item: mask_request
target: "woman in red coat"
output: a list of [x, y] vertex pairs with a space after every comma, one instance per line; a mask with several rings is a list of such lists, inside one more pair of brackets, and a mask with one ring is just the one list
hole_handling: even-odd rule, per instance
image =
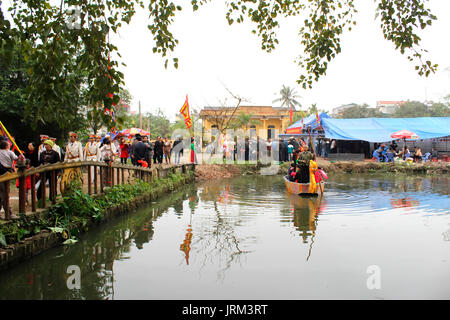
[[126, 144], [126, 142], [125, 138], [122, 138], [120, 141], [120, 149], [121, 151], [120, 156], [121, 160], [121, 164], [127, 164], [127, 160], [129, 156], [128, 149], [128, 144]]

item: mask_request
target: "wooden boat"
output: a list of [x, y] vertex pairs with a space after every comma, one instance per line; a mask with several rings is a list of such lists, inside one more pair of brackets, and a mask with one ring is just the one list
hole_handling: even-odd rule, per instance
[[300, 196], [314, 196], [312, 197], [318, 196], [318, 192], [323, 192], [325, 187], [325, 185], [323, 181], [319, 183], [317, 183], [316, 193], [309, 193], [310, 183], [298, 183], [289, 181], [288, 176], [284, 176], [285, 185], [288, 192], [299, 195]]

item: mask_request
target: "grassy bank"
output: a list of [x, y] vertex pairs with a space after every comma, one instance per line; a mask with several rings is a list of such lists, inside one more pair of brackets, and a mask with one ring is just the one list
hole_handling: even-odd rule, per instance
[[104, 189], [104, 194], [97, 196], [89, 195], [82, 192], [81, 185], [72, 185], [69, 192], [64, 195], [61, 200], [44, 212], [40, 214], [28, 216], [22, 214], [19, 219], [0, 225], [0, 247], [4, 248], [21, 242], [25, 239], [45, 232], [58, 233], [66, 243], [76, 242], [77, 235], [88, 230], [89, 225], [99, 223], [105, 219], [105, 215], [113, 208], [121, 207], [126, 210], [133, 209], [131, 203], [135, 200], [141, 197], [146, 196], [154, 198], [165, 192], [172, 190], [177, 186], [193, 179], [194, 172], [189, 171], [184, 174], [178, 173], [170, 175], [164, 178], [154, 180], [150, 183], [140, 182], [133, 184], [120, 185]]

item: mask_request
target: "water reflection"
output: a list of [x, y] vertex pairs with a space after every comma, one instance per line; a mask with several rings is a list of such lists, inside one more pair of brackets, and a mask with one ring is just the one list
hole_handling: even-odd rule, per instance
[[402, 198], [398, 199], [392, 198], [391, 200], [391, 204], [393, 208], [406, 208], [415, 207], [419, 206], [419, 201], [411, 197], [405, 197], [407, 198]]
[[183, 242], [180, 246], [180, 250], [184, 252], [186, 261], [186, 264], [189, 265], [189, 253], [191, 249], [191, 243], [193, 235], [191, 225], [188, 225], [187, 232], [185, 236], [185, 238]]
[[308, 243], [308, 237], [310, 237], [310, 244], [306, 260], [308, 261], [311, 255], [318, 223], [318, 216], [322, 210], [326, 207], [326, 202], [322, 195], [315, 197], [302, 197], [286, 192], [286, 196], [289, 198], [291, 206], [290, 210], [293, 217], [293, 223], [297, 231], [299, 231], [303, 243]]
[[385, 176], [381, 175], [340, 175], [330, 174], [330, 179], [326, 182], [341, 190], [354, 190], [355, 188], [370, 189], [373, 191], [378, 191], [394, 193], [423, 192], [437, 193], [447, 195], [449, 194], [450, 186], [450, 180], [448, 176], [444, 175], [427, 176], [413, 175], [408, 175], [402, 174]]
[[[264, 292], [260, 278], [267, 278], [275, 291], [284, 291], [275, 286], [288, 278], [308, 283], [308, 275], [303, 271], [322, 270], [321, 278], [333, 282], [326, 276], [340, 269], [329, 269], [344, 262], [354, 265], [364, 259], [366, 251], [373, 247], [377, 249], [371, 253], [379, 258], [403, 255], [400, 264], [417, 257], [421, 247], [434, 247], [434, 254], [447, 258], [444, 253], [450, 240], [449, 217], [448, 177], [433, 177], [334, 175], [328, 181], [324, 197], [304, 198], [287, 193], [281, 177], [271, 176], [243, 177], [188, 186], [177, 192], [170, 193], [148, 207], [95, 228], [81, 238], [76, 245], [56, 248], [10, 270], [0, 273], [0, 299], [116, 299], [117, 295], [128, 299], [141, 287], [153, 288], [137, 298], [159, 298], [164, 292], [169, 297], [182, 290], [179, 286], [194, 288], [191, 296], [178, 296], [182, 298], [214, 298], [201, 293], [227, 292], [231, 295], [254, 287]], [[66, 269], [72, 265], [80, 266], [81, 273], [81, 290], [68, 290], [66, 283], [70, 275]], [[424, 216], [431, 223], [420, 230]], [[244, 286], [252, 277], [256, 279], [252, 286]], [[350, 249], [343, 246], [341, 242], [354, 244]], [[387, 246], [386, 242], [406, 246], [402, 247]], [[389, 226], [402, 225], [390, 233]], [[345, 220], [345, 237], [340, 237]], [[422, 235], [419, 239], [409, 235], [418, 233]], [[415, 247], [411, 254], [405, 248]], [[438, 237], [439, 245], [433, 242]], [[270, 295], [266, 298], [281, 298]]]
[[[178, 205], [188, 198], [189, 194], [185, 190], [162, 199], [156, 204], [147, 210], [131, 216], [118, 218], [95, 229], [89, 234], [83, 235], [77, 244], [70, 246], [64, 246], [55, 248], [0, 274], [0, 299], [114, 299], [114, 262], [133, 258], [130, 254], [134, 245], [139, 250], [145, 249], [144, 245], [148, 243], [153, 239], [154, 231], [153, 222], [159, 218], [170, 207], [172, 202]], [[67, 280], [72, 273], [67, 273], [67, 268], [72, 265], [78, 266], [81, 271], [81, 290], [69, 290], [67, 286]], [[187, 250], [186, 260], [190, 258]], [[192, 187], [191, 193], [197, 191]]]

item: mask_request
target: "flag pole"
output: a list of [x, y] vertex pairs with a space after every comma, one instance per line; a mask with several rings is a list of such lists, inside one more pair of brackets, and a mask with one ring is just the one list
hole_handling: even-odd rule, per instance
[[2, 128], [5, 132], [11, 141], [20, 153], [20, 154], [24, 154], [23, 153], [17, 145], [16, 143], [9, 133], [6, 128], [0, 120], [0, 126], [1, 124]]

